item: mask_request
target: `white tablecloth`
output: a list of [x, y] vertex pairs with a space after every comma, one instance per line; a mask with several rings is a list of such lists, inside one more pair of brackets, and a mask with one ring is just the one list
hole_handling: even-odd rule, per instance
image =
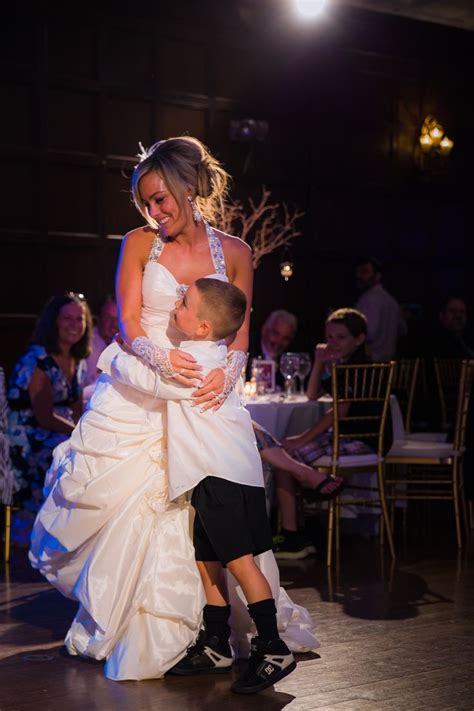
[[250, 413], [253, 420], [266, 429], [275, 437], [280, 440], [287, 436], [299, 434], [318, 422], [331, 405], [331, 398], [322, 398], [318, 400], [308, 400], [306, 396], [295, 396], [290, 399], [283, 399], [276, 393], [271, 395], [257, 396], [247, 400], [246, 406]]

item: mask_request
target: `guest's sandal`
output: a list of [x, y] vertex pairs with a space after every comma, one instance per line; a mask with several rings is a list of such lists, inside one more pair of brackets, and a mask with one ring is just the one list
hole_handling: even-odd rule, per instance
[[326, 493], [322, 492], [323, 489], [335, 481], [335, 478], [329, 475], [328, 475], [314, 488], [305, 493], [305, 497], [307, 493], [311, 494], [308, 498], [314, 498], [323, 501], [332, 499], [339, 495], [346, 485], [346, 482], [342, 477], [341, 480], [330, 492]]

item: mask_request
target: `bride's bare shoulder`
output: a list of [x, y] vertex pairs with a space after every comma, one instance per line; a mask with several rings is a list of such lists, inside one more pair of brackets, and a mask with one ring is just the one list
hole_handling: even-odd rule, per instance
[[214, 228], [214, 231], [219, 238], [223, 246], [226, 251], [228, 250], [237, 254], [247, 253], [251, 252], [251, 246], [241, 239], [240, 237], [227, 234], [218, 229]]
[[127, 251], [132, 251], [138, 254], [148, 253], [149, 252], [154, 239], [156, 235], [156, 231], [146, 224], [145, 226], [134, 229], [125, 234], [123, 240], [123, 247], [127, 249]]

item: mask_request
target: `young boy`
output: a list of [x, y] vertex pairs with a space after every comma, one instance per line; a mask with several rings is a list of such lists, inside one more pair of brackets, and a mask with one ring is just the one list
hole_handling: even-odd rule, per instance
[[[163, 380], [148, 366], [136, 367], [128, 353], [117, 345], [108, 351], [99, 363], [100, 368], [110, 372], [123, 383], [168, 400], [168, 454], [169, 492], [171, 500], [193, 489], [191, 502], [196, 511], [193, 536], [196, 558], [207, 600], [203, 613], [205, 626], [196, 642], [169, 672], [178, 675], [230, 672], [233, 660], [229, 642], [230, 628], [228, 623], [230, 612], [223, 568], [227, 567], [241, 586], [257, 629], [257, 636], [252, 641], [248, 668], [231, 686], [234, 692], [243, 694], [256, 693], [274, 684], [295, 669], [296, 663], [290, 651], [278, 634], [275, 603], [267, 580], [255, 563], [254, 556], [272, 548], [272, 538], [266, 511], [261, 459], [257, 449], [250, 416], [235, 392], [231, 393], [218, 410], [203, 412], [192, 406], [191, 389]], [[203, 367], [203, 372], [225, 365], [227, 349], [222, 340], [239, 329], [244, 319], [246, 300], [240, 289], [224, 281], [204, 277], [191, 285], [170, 316], [185, 338], [178, 348], [192, 354]]]

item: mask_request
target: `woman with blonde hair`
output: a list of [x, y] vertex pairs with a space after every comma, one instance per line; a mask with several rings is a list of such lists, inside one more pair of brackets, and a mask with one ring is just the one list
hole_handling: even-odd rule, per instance
[[[167, 423], [165, 402], [119, 381], [108, 368], [107, 348], [97, 363], [101, 373], [87, 411], [66, 446], [58, 447], [47, 481], [48, 497], [36, 520], [29, 560], [64, 594], [79, 600], [80, 608], [65, 640], [70, 653], [106, 660], [106, 676], [116, 680], [160, 677], [179, 662], [200, 633], [205, 598], [190, 536], [190, 507], [184, 500], [169, 501], [167, 483]], [[221, 165], [198, 140], [189, 136], [162, 140], [141, 154], [132, 179], [133, 200], [147, 223], [124, 237], [117, 273], [116, 286], [120, 333], [126, 348], [161, 377], [186, 386], [195, 386], [194, 401], [202, 411], [219, 408], [239, 379], [246, 357], [253, 274], [251, 251], [246, 244], [209, 226], [225, 195], [228, 177]], [[244, 323], [229, 341], [226, 368], [214, 368], [203, 378], [200, 364], [179, 346], [182, 336], [169, 318], [176, 302], [192, 283], [203, 276], [226, 280], [240, 288], [248, 298]], [[271, 568], [281, 621], [295, 639], [293, 647], [302, 651], [319, 645], [310, 631], [311, 622], [305, 610], [293, 605], [279, 588], [278, 574], [272, 553], [270, 560], [261, 564]]]

